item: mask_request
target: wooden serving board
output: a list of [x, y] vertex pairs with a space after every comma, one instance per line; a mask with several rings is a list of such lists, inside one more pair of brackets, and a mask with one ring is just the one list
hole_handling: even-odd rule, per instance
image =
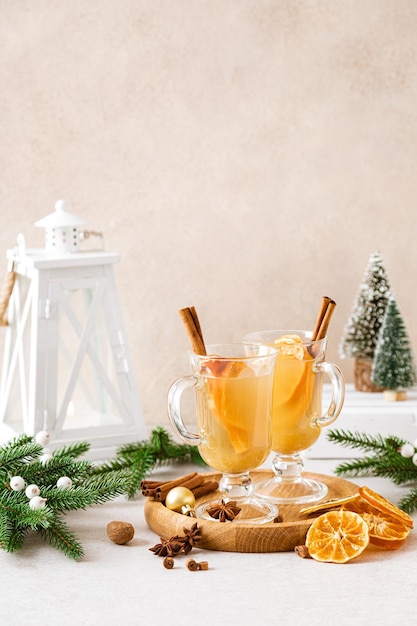
[[[308, 505], [279, 505], [279, 512], [284, 521], [280, 523], [251, 524], [213, 521], [186, 516], [167, 509], [165, 505], [148, 498], [145, 504], [144, 512], [146, 521], [150, 529], [160, 537], [169, 538], [173, 536], [183, 534], [183, 528], [190, 528], [197, 520], [202, 537], [197, 546], [209, 550], [252, 553], [292, 551], [296, 546], [304, 544], [307, 531], [313, 521], [320, 513], [313, 514], [308, 517], [299, 513], [301, 509]], [[328, 487], [328, 493], [323, 501], [337, 498], [341, 498], [356, 494], [358, 490], [357, 485], [339, 478], [319, 474], [305, 473], [306, 477], [324, 482]], [[250, 474], [254, 482], [272, 477], [272, 472], [268, 470], [258, 470]], [[197, 500], [197, 504], [209, 500], [216, 500], [221, 498], [220, 492], [214, 492], [208, 496]], [[220, 480], [221, 475], [217, 473], [205, 473], [205, 478], [213, 480]]]

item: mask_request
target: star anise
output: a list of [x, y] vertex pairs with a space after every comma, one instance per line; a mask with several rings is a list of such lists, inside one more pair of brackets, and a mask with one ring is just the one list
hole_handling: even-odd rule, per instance
[[183, 528], [184, 533], [184, 537], [176, 537], [181, 541], [183, 541], [185, 554], [188, 554], [191, 550], [201, 538], [201, 534], [197, 523], [194, 523], [190, 529]]
[[163, 557], [168, 556], [173, 557], [180, 553], [183, 549], [184, 545], [182, 541], [179, 541], [177, 537], [173, 537], [169, 539], [165, 539], [161, 537], [161, 542], [148, 549], [153, 552], [155, 555]]
[[213, 505], [206, 510], [208, 514], [215, 519], [217, 519], [221, 522], [232, 521], [238, 515], [241, 510], [237, 505], [236, 501], [229, 501], [225, 503], [223, 499], [217, 504]]
[[174, 536], [169, 539], [160, 538], [162, 542], [148, 549], [153, 552], [158, 556], [168, 556], [173, 557], [183, 552], [187, 555], [195, 545], [198, 540], [202, 538], [197, 524], [195, 522], [190, 529], [183, 528], [184, 534], [183, 536], [180, 535]]

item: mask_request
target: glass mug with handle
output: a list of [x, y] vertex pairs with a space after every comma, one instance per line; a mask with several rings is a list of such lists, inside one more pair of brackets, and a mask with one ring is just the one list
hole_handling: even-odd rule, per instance
[[[275, 347], [278, 351], [276, 362], [273, 396], [272, 423], [272, 450], [275, 454], [272, 462], [274, 477], [256, 484], [256, 493], [260, 498], [277, 503], [297, 504], [317, 501], [326, 496], [328, 489], [325, 483], [303, 476], [303, 461], [300, 453], [314, 445], [321, 433], [322, 428], [331, 425], [340, 414], [344, 403], [345, 387], [342, 373], [336, 365], [325, 360], [327, 339], [311, 340], [312, 333], [305, 330], [271, 330], [254, 332], [245, 336], [244, 342]], [[322, 411], [322, 400], [323, 380], [326, 375], [330, 381], [332, 394], [327, 411]]]
[[[223, 502], [234, 501], [241, 510], [233, 523], [262, 523], [270, 521], [279, 513], [276, 505], [257, 499], [253, 492], [253, 483], [249, 472], [260, 466], [270, 454], [272, 440], [271, 419], [274, 370], [277, 350], [270, 346], [242, 344], [212, 344], [206, 347], [206, 356], [189, 351], [189, 357], [192, 375], [180, 378], [172, 384], [168, 393], [168, 415], [174, 431], [185, 443], [198, 446], [200, 454], [209, 466], [222, 473], [219, 488]], [[196, 413], [196, 433], [190, 432], [185, 424], [181, 414], [181, 399], [183, 392], [190, 388], [194, 388]], [[196, 507], [196, 517], [213, 520], [207, 511], [211, 506], [220, 502], [207, 501]]]

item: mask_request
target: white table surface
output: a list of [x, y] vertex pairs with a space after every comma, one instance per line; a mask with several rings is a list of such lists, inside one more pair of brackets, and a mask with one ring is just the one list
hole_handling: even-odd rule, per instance
[[[321, 563], [298, 557], [294, 552], [253, 554], [207, 551], [196, 548], [190, 554], [197, 560], [208, 560], [210, 570], [191, 572], [185, 567], [186, 555], [178, 557], [172, 570], [165, 570], [161, 559], [148, 550], [159, 538], [148, 528], [143, 515], [144, 498], [139, 495], [134, 501], [123, 498], [67, 515], [67, 522], [85, 548], [85, 559], [76, 563], [45, 543], [36, 535], [29, 535], [23, 548], [13, 555], [0, 551], [1, 591], [0, 612], [1, 624], [13, 626], [47, 624], [95, 626], [150, 624], [156, 626], [169, 624], [228, 625], [285, 625], [310, 626], [328, 624], [370, 626], [379, 624], [410, 625], [417, 622], [417, 528], [400, 550], [392, 552], [369, 548], [358, 559], [342, 565]], [[128, 545], [119, 546], [110, 542], [106, 534], [106, 524], [113, 519], [129, 521], [135, 526], [135, 537]], [[353, 482], [367, 485], [397, 503], [408, 491], [407, 487], [396, 487], [387, 479], [365, 478]], [[306, 470], [330, 475], [340, 460], [306, 460]], [[189, 466], [177, 466], [171, 470], [157, 470], [162, 479], [182, 475], [193, 469]]]

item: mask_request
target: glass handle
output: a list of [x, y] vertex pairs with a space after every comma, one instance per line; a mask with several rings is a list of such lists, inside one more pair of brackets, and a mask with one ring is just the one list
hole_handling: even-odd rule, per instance
[[192, 445], [198, 445], [200, 442], [200, 437], [196, 434], [190, 433], [184, 424], [181, 414], [181, 398], [184, 391], [189, 388], [197, 386], [197, 379], [193, 376], [187, 376], [176, 380], [169, 389], [167, 402], [168, 414], [171, 424], [176, 434], [186, 443]]
[[329, 377], [332, 388], [332, 395], [328, 409], [322, 417], [317, 418], [315, 425], [322, 427], [326, 427], [332, 424], [338, 417], [343, 407], [345, 395], [345, 385], [343, 376], [341, 370], [335, 364], [327, 362], [319, 362], [314, 365], [314, 370], [319, 373], [322, 372]]

